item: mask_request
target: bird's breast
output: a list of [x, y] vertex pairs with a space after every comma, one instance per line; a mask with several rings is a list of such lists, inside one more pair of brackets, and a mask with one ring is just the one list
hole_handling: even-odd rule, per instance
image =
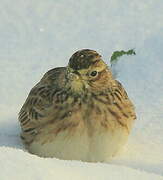
[[108, 111], [109, 103], [102, 101], [102, 97], [97, 97], [100, 98], [100, 102], [92, 97], [93, 98], [88, 97], [84, 100], [79, 97], [72, 97], [66, 102], [69, 102], [65, 109], [62, 107], [57, 119], [55, 118], [54, 120], [46, 124], [40, 131], [38, 136], [36, 136], [35, 141], [31, 143], [29, 149], [31, 153], [37, 154], [44, 157], [56, 157], [62, 159], [73, 159], [93, 162], [98, 161], [106, 161], [110, 159], [120, 148], [126, 142], [128, 135], [127, 129], [116, 121], [116, 117]]
[[[118, 125], [122, 126], [122, 125], [118, 123], [118, 118], [120, 118], [120, 116], [118, 112], [112, 110], [114, 106], [110, 97], [110, 100], [109, 97], [102, 95], [103, 96], [98, 96], [87, 94], [83, 96], [81, 96], [76, 94], [72, 94], [70, 95], [69, 95], [65, 102], [58, 102], [54, 108], [53, 118], [52, 119], [49, 123], [49, 129], [55, 134], [53, 135], [57, 135], [61, 132], [66, 130], [69, 131], [69, 134], [73, 134], [76, 131], [87, 131], [88, 135], [91, 136], [98, 130], [100, 134], [101, 133], [105, 131], [113, 131]], [[42, 132], [43, 130], [44, 132], [44, 126], [43, 128]]]

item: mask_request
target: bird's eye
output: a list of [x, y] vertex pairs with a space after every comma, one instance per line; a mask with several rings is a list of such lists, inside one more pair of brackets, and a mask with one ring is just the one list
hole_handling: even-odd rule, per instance
[[94, 77], [97, 76], [98, 72], [96, 71], [92, 71], [90, 74], [90, 76]]

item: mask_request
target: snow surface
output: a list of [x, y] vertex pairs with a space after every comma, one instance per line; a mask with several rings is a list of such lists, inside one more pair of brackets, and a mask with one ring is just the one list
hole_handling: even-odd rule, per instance
[[[0, 180], [20, 179], [31, 180], [49, 180], [53, 179], [88, 180], [106, 180], [110, 179], [117, 180], [126, 180], [130, 179], [134, 180], [163, 180], [163, 72], [163, 61], [162, 57], [163, 49], [163, 0], [131, 0], [105, 0], [101, 1], [97, 0], [83, 0], [79, 1], [73, 0], [34, 0], [36, 1], [28, 0], [0, 0], [0, 78], [0, 101]], [[76, 161], [64, 161], [53, 158], [49, 159], [40, 158], [25, 151], [19, 138], [20, 129], [17, 119], [17, 115], [30, 90], [38, 81], [47, 70], [59, 66], [65, 66], [70, 56], [77, 50], [87, 48], [96, 50], [103, 55], [104, 60], [109, 64], [109, 58], [114, 50], [127, 50], [135, 47], [136, 56], [123, 56], [115, 68], [118, 73], [118, 78], [125, 87], [130, 97], [135, 104], [138, 117], [127, 145], [124, 148], [110, 163], [87, 163]]]

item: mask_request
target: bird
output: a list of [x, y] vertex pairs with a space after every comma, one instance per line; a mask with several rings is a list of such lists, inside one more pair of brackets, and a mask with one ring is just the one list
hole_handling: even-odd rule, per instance
[[19, 113], [18, 117], [21, 128], [21, 134], [20, 136], [24, 145], [28, 152], [44, 158], [56, 158], [66, 160], [76, 160], [88, 162], [108, 162], [119, 152], [126, 143], [136, 118], [135, 108], [121, 83], [113, 77], [111, 70], [107, 64], [103, 60], [101, 55], [94, 50], [88, 49], [81, 49], [74, 53], [70, 58], [67, 66], [54, 68], [46, 72], [41, 79], [31, 90]]

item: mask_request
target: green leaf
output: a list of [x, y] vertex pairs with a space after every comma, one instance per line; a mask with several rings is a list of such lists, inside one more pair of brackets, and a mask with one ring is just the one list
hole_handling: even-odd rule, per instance
[[110, 60], [111, 64], [114, 62], [117, 62], [118, 58], [124, 55], [136, 55], [135, 51], [133, 50], [135, 49], [131, 49], [127, 51], [120, 50], [122, 51], [117, 51], [113, 52], [113, 53]]

